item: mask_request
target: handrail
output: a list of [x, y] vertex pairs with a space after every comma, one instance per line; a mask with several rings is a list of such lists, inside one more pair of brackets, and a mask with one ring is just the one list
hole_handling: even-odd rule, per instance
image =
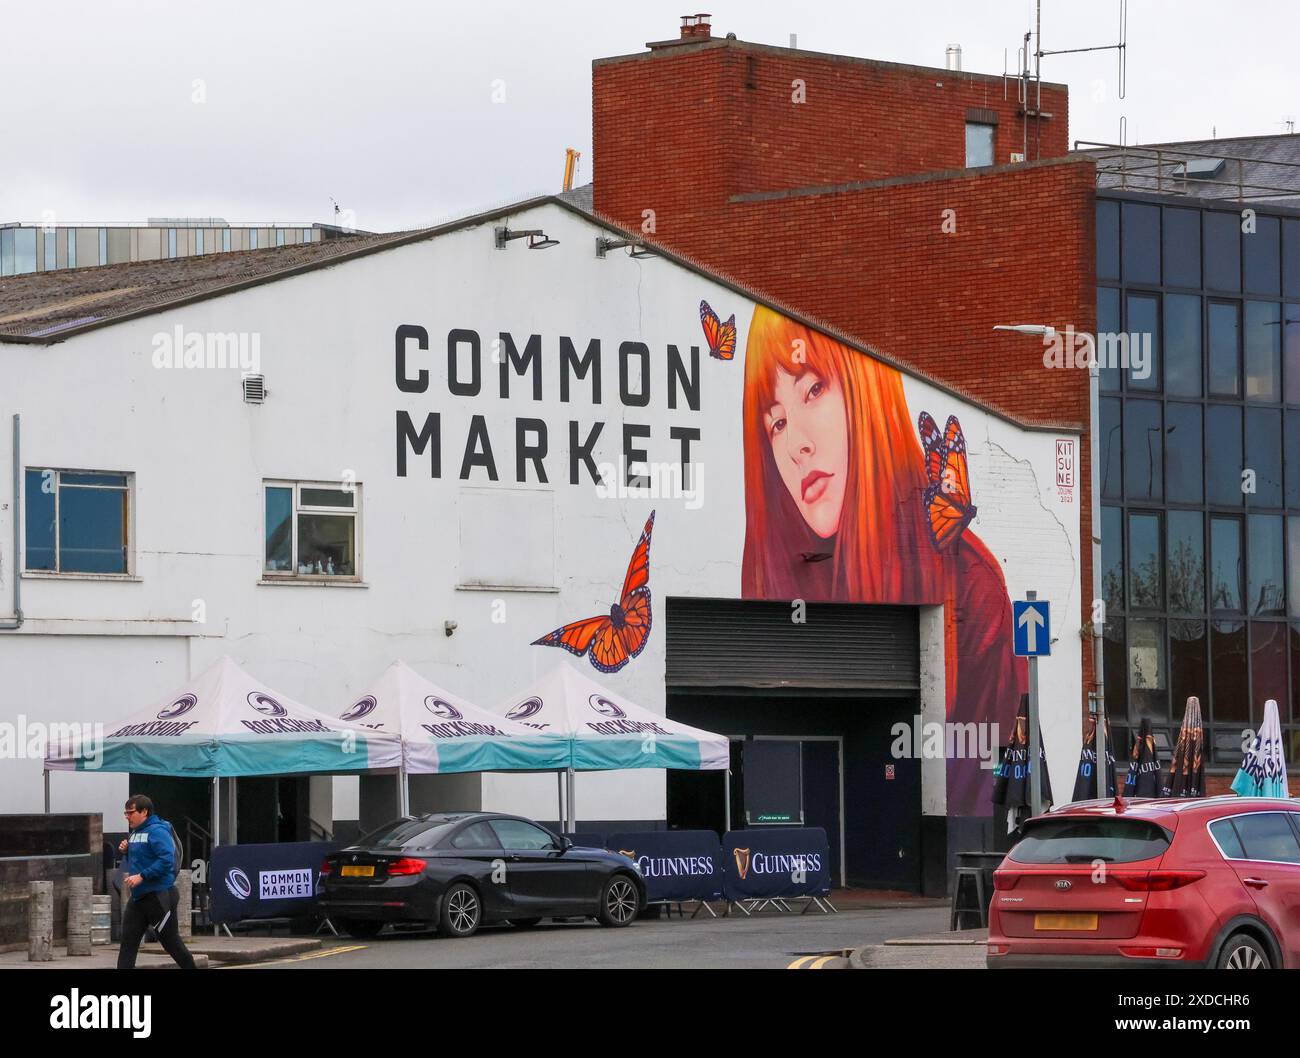
[[[1117, 177], [1120, 190], [1154, 190], [1158, 193], [1172, 193], [1206, 197], [1234, 197], [1239, 200], [1300, 196], [1300, 163], [1255, 157], [1207, 148], [1192, 150], [1177, 148], [1105, 143], [1096, 141], [1075, 140], [1075, 149], [1097, 156], [1097, 181], [1100, 186], [1104, 177]], [[1220, 160], [1227, 166], [1235, 167], [1235, 178], [1230, 167], [1227, 179], [1216, 177], [1195, 178], [1188, 175], [1186, 160], [1200, 158]], [[1279, 178], [1293, 182], [1285, 184], [1270, 184], [1245, 180], [1245, 163], [1282, 170]], [[1214, 195], [1213, 191], [1224, 191], [1223, 195]]]

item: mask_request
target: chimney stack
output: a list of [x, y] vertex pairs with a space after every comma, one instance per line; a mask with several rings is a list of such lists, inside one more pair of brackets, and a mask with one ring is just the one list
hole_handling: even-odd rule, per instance
[[946, 69], [953, 71], [961, 71], [962, 67], [962, 48], [960, 44], [952, 44], [947, 46], [946, 51]]
[[697, 14], [681, 16], [681, 27], [680, 36], [682, 40], [704, 40], [711, 39], [711, 13], [699, 13]]

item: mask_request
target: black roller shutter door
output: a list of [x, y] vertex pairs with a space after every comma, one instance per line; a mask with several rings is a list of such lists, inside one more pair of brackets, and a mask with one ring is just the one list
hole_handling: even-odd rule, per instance
[[721, 599], [671, 598], [666, 600], [667, 686], [835, 689], [882, 691], [917, 691], [919, 687], [919, 643], [918, 620], [916, 608], [838, 603], [806, 604], [806, 622], [794, 623], [792, 603]]

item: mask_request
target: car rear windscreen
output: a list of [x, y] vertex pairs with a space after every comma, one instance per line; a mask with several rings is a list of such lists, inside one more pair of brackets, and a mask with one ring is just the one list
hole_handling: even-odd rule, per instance
[[360, 846], [374, 848], [431, 848], [456, 826], [458, 821], [407, 819], [402, 819], [387, 824], [364, 836], [354, 844]]
[[1021, 841], [1013, 847], [1008, 857], [1015, 862], [1033, 864], [1084, 864], [1099, 860], [1110, 863], [1134, 862], [1161, 856], [1170, 844], [1170, 833], [1157, 825], [1147, 821], [1113, 818], [1069, 817], [1038, 822], [1030, 826]]

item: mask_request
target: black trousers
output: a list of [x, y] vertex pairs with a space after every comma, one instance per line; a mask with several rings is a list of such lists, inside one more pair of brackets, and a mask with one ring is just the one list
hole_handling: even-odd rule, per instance
[[152, 928], [162, 946], [182, 969], [195, 969], [194, 960], [180, 937], [176, 912], [179, 896], [177, 889], [173, 887], [168, 891], [148, 893], [131, 900], [128, 889], [124, 892], [125, 900], [122, 911], [121, 940], [117, 969], [134, 969], [140, 943], [147, 928]]

